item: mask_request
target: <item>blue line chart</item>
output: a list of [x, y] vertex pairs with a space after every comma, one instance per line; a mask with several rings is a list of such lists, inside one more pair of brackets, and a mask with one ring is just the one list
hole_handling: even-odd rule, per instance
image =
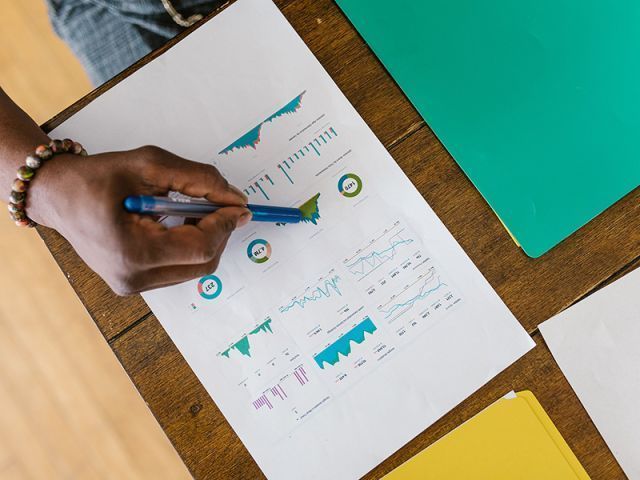
[[[439, 276], [435, 278], [435, 272], [432, 271], [432, 274], [426, 279], [416, 295], [403, 302], [393, 304], [387, 308], [383, 306], [378, 307], [378, 311], [384, 314], [386, 319], [392, 316], [399, 310], [407, 309], [404, 311], [411, 309], [417, 303], [427, 298], [432, 294], [441, 288], [448, 285], [441, 281]], [[432, 287], [428, 286], [433, 282], [434, 278], [438, 283]]]
[[391, 240], [388, 247], [382, 250], [375, 250], [368, 254], [360, 257], [356, 260], [344, 266], [353, 274], [361, 276], [371, 272], [389, 260], [392, 260], [396, 255], [398, 247], [408, 245], [413, 243], [413, 239], [400, 239], [398, 240]]
[[296, 307], [303, 309], [308, 302], [316, 302], [316, 301], [328, 298], [334, 295], [342, 296], [342, 293], [338, 285], [340, 278], [337, 274], [323, 281], [321, 284], [314, 288], [308, 287], [302, 295], [293, 297], [287, 305], [279, 307], [280, 313], [285, 313]]

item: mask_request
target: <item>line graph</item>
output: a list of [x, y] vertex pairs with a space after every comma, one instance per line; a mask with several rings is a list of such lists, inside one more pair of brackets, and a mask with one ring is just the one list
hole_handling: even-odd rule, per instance
[[279, 308], [280, 313], [285, 313], [297, 307], [297, 308], [304, 309], [309, 302], [314, 302], [328, 298], [334, 295], [342, 296], [342, 293], [338, 284], [341, 276], [333, 274], [333, 269], [329, 275], [329, 277], [320, 281], [315, 287], [307, 287], [302, 294], [292, 298], [289, 303]]
[[414, 239], [405, 239], [400, 238], [396, 239], [390, 239], [388, 247], [381, 250], [374, 250], [370, 253], [360, 257], [354, 262], [346, 265], [346, 266], [353, 274], [362, 276], [376, 269], [387, 261], [394, 259], [400, 246], [401, 247], [412, 244]]
[[414, 239], [405, 234], [404, 230], [401, 226], [400, 221], [395, 221], [391, 226], [384, 229], [380, 232], [365, 245], [357, 250], [353, 255], [343, 261], [343, 265], [360, 281], [389, 261], [394, 259], [403, 248], [414, 243]]
[[[441, 281], [440, 277], [436, 273], [435, 267], [431, 267], [428, 274], [422, 275], [415, 281], [411, 284], [405, 287], [401, 293], [393, 296], [388, 302], [378, 307], [378, 311], [384, 314], [384, 318], [388, 319], [394, 315], [398, 316], [413, 308], [415, 304], [426, 299], [441, 288], [448, 285]], [[402, 296], [413, 287], [419, 284], [420, 286], [416, 293], [405, 300], [400, 302], [395, 302], [397, 298]]]

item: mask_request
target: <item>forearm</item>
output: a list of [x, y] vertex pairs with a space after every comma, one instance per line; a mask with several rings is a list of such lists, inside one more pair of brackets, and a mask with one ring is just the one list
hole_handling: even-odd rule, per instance
[[4, 188], [9, 193], [11, 181], [15, 178], [16, 169], [24, 163], [24, 158], [33, 151], [38, 144], [48, 143], [48, 138], [33, 120], [10, 99], [0, 87], [0, 188]]
[[[4, 199], [8, 200], [11, 184], [15, 177], [17, 169], [24, 164], [26, 156], [32, 153], [37, 145], [49, 142], [49, 138], [27, 114], [21, 109], [6, 95], [0, 87], [0, 194], [4, 190]], [[33, 217], [39, 217], [38, 212], [31, 212], [33, 205], [28, 205], [28, 214]], [[41, 221], [41, 217], [36, 219]]]

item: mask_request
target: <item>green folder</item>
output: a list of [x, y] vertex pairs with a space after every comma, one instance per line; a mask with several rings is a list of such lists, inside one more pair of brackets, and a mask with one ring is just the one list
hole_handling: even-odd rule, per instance
[[525, 2], [514, 0], [337, 0], [337, 2], [395, 79], [416, 108], [529, 256], [539, 257], [640, 184], [640, 3], [636, 0], [538, 0]]

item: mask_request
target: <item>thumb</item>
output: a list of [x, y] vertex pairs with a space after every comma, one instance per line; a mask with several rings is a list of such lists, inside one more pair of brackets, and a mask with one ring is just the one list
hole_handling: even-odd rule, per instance
[[191, 197], [204, 198], [210, 201], [231, 205], [246, 205], [247, 197], [237, 188], [229, 184], [216, 168], [210, 165], [188, 160], [157, 147], [143, 147], [137, 150], [137, 155], [145, 161], [147, 166], [145, 170], [147, 183], [165, 191], [170, 190], [180, 192]]

